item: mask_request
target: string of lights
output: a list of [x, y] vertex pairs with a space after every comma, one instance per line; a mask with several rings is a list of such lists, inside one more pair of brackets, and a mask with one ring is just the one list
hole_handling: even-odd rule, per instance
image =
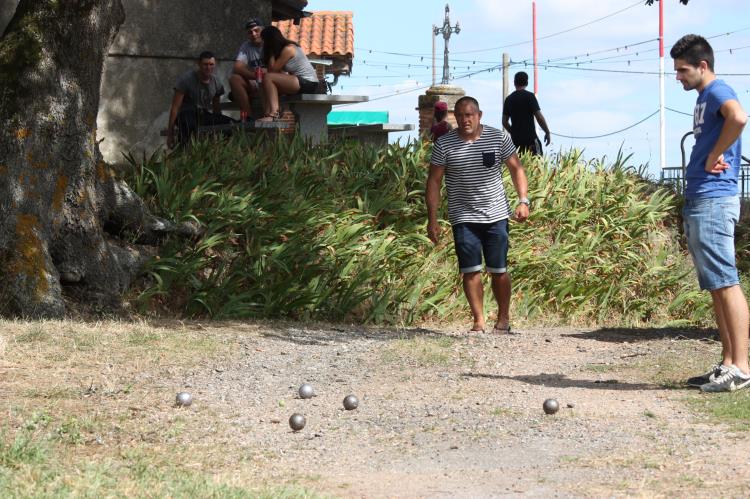
[[[642, 4], [641, 0], [639, 0], [634, 3], [621, 9], [583, 24], [579, 25], [546, 35], [541, 37], [537, 37], [537, 41], [547, 39], [579, 29], [583, 28], [612, 17]], [[431, 57], [432, 53], [411, 53], [387, 51], [360, 47], [355, 47], [355, 50], [363, 50], [372, 53], [378, 53], [390, 55], [409, 57]], [[525, 41], [489, 48], [451, 52], [454, 54], [459, 54], [476, 53], [493, 51], [505, 48], [532, 43], [534, 40], [525, 40]]]
[[602, 138], [618, 134], [633, 128], [639, 125], [659, 113], [658, 108], [657, 110], [635, 123], [619, 130], [599, 135], [591, 136], [573, 136], [555, 133], [550, 133], [552, 135], [564, 138], [573, 139], [595, 139]]
[[678, 114], [686, 115], [692, 117], [693, 117], [693, 114], [677, 110], [669, 107], [665, 107], [665, 109]]
[[[559, 57], [551, 59], [547, 59], [545, 63], [551, 63], [565, 61], [569, 59], [574, 59], [570, 62], [577, 62], [581, 63], [586, 62], [576, 60], [580, 57], [595, 55], [599, 53], [603, 53], [628, 49], [645, 44], [658, 41], [658, 37], [653, 39], [647, 40], [639, 42], [631, 43], [608, 49], [578, 55], [563, 57]], [[750, 27], [745, 27], [731, 31], [713, 35], [706, 37], [706, 39], [714, 39], [720, 37], [727, 37], [750, 29]], [[590, 59], [594, 61], [607, 59], [624, 58], [630, 56], [632, 53], [618, 54], [604, 58]], [[654, 52], [658, 51], [658, 47], [636, 51], [635, 54], [640, 54]], [[738, 47], [729, 49], [715, 50], [714, 52], [734, 51], [749, 47]], [[520, 62], [526, 62], [531, 63], [532, 59], [526, 59]]]

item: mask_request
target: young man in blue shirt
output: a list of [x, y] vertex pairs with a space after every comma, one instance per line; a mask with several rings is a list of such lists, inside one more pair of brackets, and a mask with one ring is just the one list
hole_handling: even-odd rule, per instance
[[747, 115], [741, 106], [734, 91], [714, 74], [714, 58], [712, 48], [703, 37], [691, 34], [683, 37], [675, 43], [670, 52], [677, 78], [686, 90], [697, 90], [698, 96], [694, 112], [693, 134], [696, 140], [686, 172], [686, 187], [683, 213], [684, 227], [689, 249], [695, 265], [701, 289], [708, 290], [711, 294], [722, 346], [722, 361], [713, 366], [706, 374], [689, 379], [687, 383], [706, 392], [733, 391], [750, 386], [750, 371], [748, 367], [748, 341], [749, 321], [748, 304], [741, 288], [735, 260], [734, 229], [739, 217], [740, 203], [737, 183], [741, 159], [741, 134], [747, 121]]

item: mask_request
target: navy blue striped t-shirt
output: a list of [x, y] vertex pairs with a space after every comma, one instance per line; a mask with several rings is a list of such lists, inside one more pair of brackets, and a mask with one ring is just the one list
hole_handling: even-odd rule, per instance
[[502, 170], [504, 162], [514, 153], [516, 149], [509, 134], [503, 130], [482, 124], [481, 136], [474, 142], [463, 141], [455, 129], [442, 136], [434, 143], [431, 161], [432, 165], [445, 167], [445, 178], [448, 201], [448, 217], [451, 224], [468, 223], [490, 223], [509, 218], [510, 209], [502, 181]]

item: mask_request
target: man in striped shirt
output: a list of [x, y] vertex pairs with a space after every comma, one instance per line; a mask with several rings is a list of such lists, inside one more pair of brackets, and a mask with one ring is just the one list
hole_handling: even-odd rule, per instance
[[457, 127], [441, 137], [434, 143], [426, 190], [426, 202], [428, 210], [428, 237], [437, 245], [441, 230], [438, 221], [441, 185], [445, 176], [448, 201], [448, 217], [452, 227], [456, 252], [463, 281], [463, 288], [473, 315], [472, 332], [482, 332], [486, 329], [483, 309], [482, 258], [483, 254], [487, 272], [491, 274], [493, 293], [498, 306], [498, 315], [493, 331], [499, 333], [510, 332], [509, 315], [511, 288], [510, 276], [507, 270], [508, 222], [511, 211], [502, 181], [502, 163], [508, 167], [519, 200], [514, 210], [515, 219], [522, 222], [530, 216], [526, 175], [510, 136], [503, 130], [481, 124], [482, 113], [476, 99], [466, 96], [457, 101], [454, 108]]

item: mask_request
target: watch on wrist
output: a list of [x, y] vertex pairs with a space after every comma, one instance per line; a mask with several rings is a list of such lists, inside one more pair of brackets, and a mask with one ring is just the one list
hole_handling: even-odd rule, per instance
[[524, 197], [519, 199], [518, 204], [525, 204], [527, 207], [530, 206], [530, 202], [528, 198], [526, 197]]

